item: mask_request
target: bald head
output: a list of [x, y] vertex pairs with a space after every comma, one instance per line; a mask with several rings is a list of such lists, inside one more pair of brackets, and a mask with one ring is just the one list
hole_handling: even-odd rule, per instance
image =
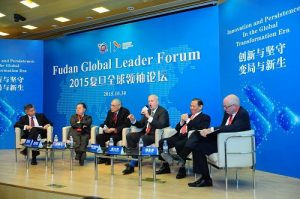
[[239, 109], [240, 105], [240, 100], [236, 95], [232, 94], [231, 94], [227, 96], [226, 96], [223, 101], [223, 105], [224, 109], [227, 113], [231, 115], [232, 114], [236, 113]]

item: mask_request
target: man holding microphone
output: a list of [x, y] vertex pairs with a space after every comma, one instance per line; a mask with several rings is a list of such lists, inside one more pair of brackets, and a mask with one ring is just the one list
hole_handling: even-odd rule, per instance
[[[145, 106], [142, 110], [141, 115], [142, 113], [143, 117], [140, 121], [137, 121], [134, 115], [130, 114], [128, 117], [131, 122], [131, 124], [137, 127], [138, 128], [142, 128], [142, 131], [137, 133], [135, 132], [130, 133], [126, 136], [128, 148], [137, 148], [138, 143], [140, 138], [142, 138], [144, 146], [148, 146], [154, 143], [155, 141], [155, 130], [157, 129], [161, 129], [169, 126], [169, 117], [168, 113], [166, 109], [159, 105], [158, 96], [153, 94], [148, 96], [148, 103], [149, 109]], [[136, 161], [131, 161], [128, 165], [127, 163], [125, 170], [123, 170], [123, 174], [125, 175], [130, 174], [134, 172], [134, 166], [136, 165]]]

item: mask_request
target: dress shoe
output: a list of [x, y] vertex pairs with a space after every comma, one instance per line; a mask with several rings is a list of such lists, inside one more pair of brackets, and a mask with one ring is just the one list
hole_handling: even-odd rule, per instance
[[79, 160], [80, 158], [81, 153], [80, 155], [80, 153], [76, 153], [75, 158], [75, 160]]
[[80, 166], [84, 166], [84, 160], [80, 159], [79, 162], [79, 164]]
[[188, 186], [191, 187], [209, 187], [213, 186], [212, 181], [212, 179], [210, 178], [200, 178], [200, 179], [194, 182], [190, 183], [188, 183]]
[[33, 157], [31, 161], [31, 165], [37, 165], [37, 162], [36, 157]]
[[105, 165], [110, 165], [111, 164], [111, 160], [110, 159], [106, 159], [105, 161]]
[[102, 158], [98, 158], [97, 164], [98, 162], [98, 164], [102, 164], [106, 163], [106, 159]]
[[186, 171], [185, 167], [180, 167], [178, 172], [176, 176], [176, 179], [181, 179], [186, 177]]
[[20, 154], [25, 155], [23, 156], [27, 156], [27, 148], [24, 148], [21, 152], [20, 150]]
[[129, 166], [128, 165], [124, 171], [123, 169], [123, 174], [126, 175], [130, 174], [134, 172], [134, 167]]
[[163, 163], [163, 164], [159, 170], [157, 171], [156, 172], [157, 175], [164, 174], [166, 174], [171, 173], [170, 168], [168, 163]]

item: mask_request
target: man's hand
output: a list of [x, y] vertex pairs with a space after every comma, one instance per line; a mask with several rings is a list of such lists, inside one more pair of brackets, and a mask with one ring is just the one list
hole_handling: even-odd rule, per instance
[[26, 130], [29, 130], [29, 132], [32, 128], [32, 126], [28, 125], [26, 125]]
[[204, 137], [207, 137], [208, 134], [212, 133], [210, 128], [206, 129], [200, 130], [200, 135]]
[[134, 122], [136, 120], [134, 115], [132, 114], [130, 114], [127, 118], [132, 122]]
[[145, 117], [147, 118], [151, 117], [150, 116], [148, 112], [148, 110], [145, 110], [141, 113], [144, 114]]
[[50, 125], [51, 124], [47, 124], [43, 127], [46, 131], [47, 129]]
[[182, 122], [186, 122], [188, 119], [188, 114], [182, 114], [181, 117]]

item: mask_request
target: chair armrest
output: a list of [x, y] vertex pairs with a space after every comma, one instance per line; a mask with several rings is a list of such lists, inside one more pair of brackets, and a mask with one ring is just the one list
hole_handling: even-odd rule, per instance
[[16, 146], [14, 147], [18, 148], [22, 148], [21, 143], [21, 134], [22, 130], [20, 128], [16, 127], [15, 130], [15, 144]]
[[126, 137], [129, 132], [130, 134], [130, 128], [123, 128], [122, 133], [122, 146], [128, 147], [127, 146], [127, 141]]
[[96, 136], [97, 136], [99, 131], [99, 127], [97, 126], [93, 126], [91, 127], [90, 142], [89, 140], [90, 144], [96, 144]]
[[191, 130], [189, 131], [188, 132], [188, 139], [191, 135], [191, 134], [195, 132], [197, 130]]
[[130, 128], [130, 132], [137, 133], [142, 131], [144, 129], [142, 128], [138, 128], [135, 126], [131, 126]]
[[66, 142], [67, 140], [67, 138], [71, 128], [71, 126], [65, 126], [67, 127], [63, 127], [62, 130], [62, 142]]
[[103, 134], [103, 128], [101, 127], [99, 127], [99, 134]]
[[155, 132], [155, 147], [159, 147], [159, 141], [163, 138], [167, 138], [172, 136], [172, 135], [176, 134], [176, 130], [170, 127], [165, 127], [167, 128], [160, 129], [156, 129]]
[[224, 167], [225, 165], [225, 156], [227, 156], [227, 166], [230, 167], [241, 167], [252, 166], [255, 160], [252, 161], [252, 153], [255, 153], [255, 143], [254, 130], [249, 130], [247, 131], [236, 132], [220, 133], [218, 134], [217, 139], [218, 154], [219, 166]]
[[46, 130], [47, 130], [47, 142], [52, 142], [53, 138], [53, 126], [49, 126]]

